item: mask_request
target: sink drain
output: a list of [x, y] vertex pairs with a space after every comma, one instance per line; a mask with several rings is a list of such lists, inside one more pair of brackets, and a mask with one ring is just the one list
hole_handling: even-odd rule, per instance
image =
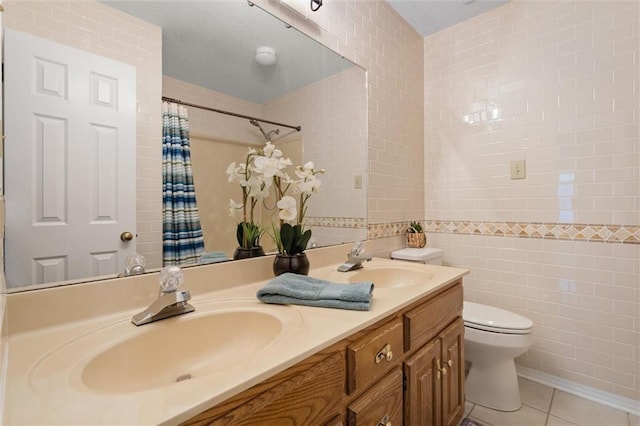
[[182, 375], [181, 375], [176, 378], [176, 382], [179, 382], [187, 380], [192, 379], [192, 375], [190, 374], [184, 374]]

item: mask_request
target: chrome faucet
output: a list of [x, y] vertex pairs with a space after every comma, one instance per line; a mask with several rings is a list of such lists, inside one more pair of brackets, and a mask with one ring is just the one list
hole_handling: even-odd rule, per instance
[[364, 242], [359, 241], [353, 244], [355, 245], [348, 254], [348, 258], [346, 262], [340, 265], [337, 269], [337, 271], [342, 272], [346, 272], [355, 270], [363, 268], [362, 262], [372, 260], [372, 256], [364, 253]]
[[170, 266], [162, 269], [160, 273], [160, 284], [161, 290], [157, 300], [152, 303], [148, 308], [132, 317], [132, 323], [138, 326], [146, 324], [174, 316], [192, 312], [196, 309], [187, 302], [192, 298], [188, 290], [178, 290], [184, 279], [183, 271], [177, 266]]

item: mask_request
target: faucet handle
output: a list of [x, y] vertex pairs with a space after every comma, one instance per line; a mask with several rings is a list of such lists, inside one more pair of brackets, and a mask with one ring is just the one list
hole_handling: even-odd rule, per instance
[[350, 254], [353, 256], [359, 256], [364, 250], [364, 242], [362, 241], [355, 241], [353, 245]]
[[124, 275], [126, 276], [143, 274], [145, 271], [145, 260], [144, 256], [136, 252], [129, 254], [125, 260], [125, 268]]
[[178, 287], [182, 284], [184, 280], [184, 276], [183, 272], [181, 268], [177, 266], [167, 266], [161, 270], [160, 275], [160, 286], [163, 293], [171, 293], [176, 291]]

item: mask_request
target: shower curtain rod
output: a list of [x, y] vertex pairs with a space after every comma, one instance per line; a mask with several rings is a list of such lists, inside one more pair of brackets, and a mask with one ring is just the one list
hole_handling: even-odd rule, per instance
[[196, 108], [214, 112], [232, 116], [265, 123], [274, 125], [293, 129], [297, 131], [301, 131], [301, 126], [294, 126], [276, 122], [262, 119], [250, 116], [232, 112], [199, 105], [191, 103], [168, 97], [163, 96], [161, 100], [177, 103], [182, 105]]

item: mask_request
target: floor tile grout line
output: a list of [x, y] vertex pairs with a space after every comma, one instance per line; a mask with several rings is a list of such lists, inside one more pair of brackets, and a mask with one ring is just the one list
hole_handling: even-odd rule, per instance
[[551, 410], [551, 408], [555, 394], [556, 389], [552, 387], [552, 391], [551, 396], [548, 407], [547, 408], [547, 413], [545, 421], [545, 426], [549, 425], [548, 424]]

